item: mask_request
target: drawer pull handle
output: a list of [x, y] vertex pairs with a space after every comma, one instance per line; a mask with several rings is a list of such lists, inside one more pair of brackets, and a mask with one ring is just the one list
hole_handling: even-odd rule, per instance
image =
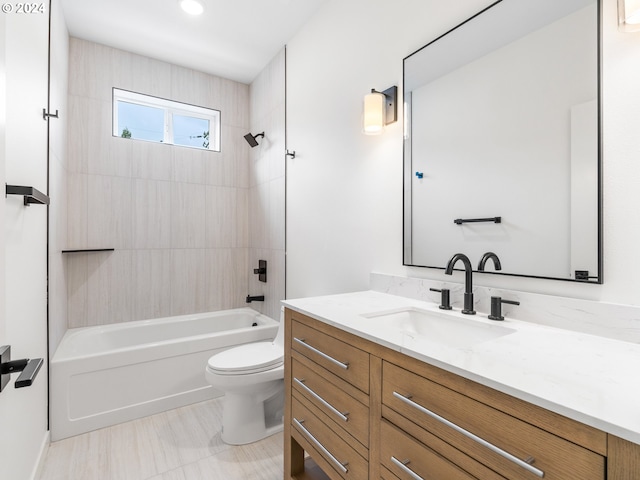
[[305, 342], [305, 339], [301, 339], [294, 337], [294, 341], [319, 355], [329, 361], [342, 368], [346, 370], [349, 366], [349, 362], [341, 362], [328, 355], [321, 351], [313, 347]]
[[342, 413], [325, 400], [319, 395], [306, 385], [304, 379], [299, 379], [294, 377], [294, 381], [299, 385], [314, 398], [317, 400], [343, 421], [347, 422], [349, 413], [347, 412]]
[[327, 455], [332, 462], [345, 474], [348, 472], [347, 466], [349, 462], [342, 463], [334, 456], [301, 424], [305, 421], [294, 418], [292, 419], [306, 437], [318, 448], [326, 455]]
[[411, 462], [408, 459], [403, 462], [397, 459], [393, 456], [392, 455], [391, 460], [395, 465], [396, 465], [403, 471], [410, 476], [415, 480], [424, 480], [423, 478], [418, 475], [406, 466]]
[[487, 441], [479, 437], [465, 429], [446, 419], [420, 405], [409, 398], [394, 391], [393, 395], [405, 403], [451, 428], [465, 436], [473, 440], [506, 459], [511, 461], [530, 472], [541, 478], [545, 477], [544, 471], [532, 466], [534, 459], [530, 457], [524, 461]]

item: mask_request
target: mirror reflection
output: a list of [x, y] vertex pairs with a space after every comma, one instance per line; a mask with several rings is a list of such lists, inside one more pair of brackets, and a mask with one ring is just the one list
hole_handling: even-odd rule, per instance
[[484, 253], [491, 250], [499, 256], [504, 274], [596, 282], [600, 282], [599, 158], [599, 2], [591, 0], [501, 0], [404, 59], [405, 142], [404, 179], [404, 265], [442, 268], [455, 252], [465, 252], [476, 265]]

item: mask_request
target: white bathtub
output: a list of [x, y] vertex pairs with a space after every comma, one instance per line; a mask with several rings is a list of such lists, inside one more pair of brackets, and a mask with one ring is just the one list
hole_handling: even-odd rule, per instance
[[206, 382], [204, 373], [207, 360], [212, 355], [235, 345], [273, 339], [277, 333], [278, 322], [249, 308], [164, 318], [93, 327], [69, 329], [64, 336], [50, 363], [50, 419], [52, 440], [56, 440], [212, 398], [222, 395]]

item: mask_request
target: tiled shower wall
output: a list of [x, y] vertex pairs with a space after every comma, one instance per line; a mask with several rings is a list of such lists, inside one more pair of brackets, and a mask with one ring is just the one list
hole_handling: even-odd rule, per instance
[[[77, 249], [115, 248], [114, 252], [65, 254], [69, 327], [96, 325], [246, 306], [250, 264], [248, 260], [249, 148], [242, 137], [249, 131], [249, 89], [246, 85], [86, 41], [70, 38], [68, 152], [68, 248]], [[113, 137], [111, 131], [113, 87], [221, 110], [221, 153]]]
[[249, 289], [252, 295], [265, 295], [265, 303], [259, 302], [251, 304], [254, 308], [275, 319], [279, 318], [280, 303], [285, 297], [285, 109], [285, 50], [283, 49], [269, 64], [252, 83], [250, 87], [250, 116], [251, 132], [255, 134], [265, 132], [265, 137], [258, 140], [260, 145], [250, 150], [249, 165], [250, 179], [249, 192], [249, 269], [258, 268], [258, 259], [267, 260], [268, 269], [267, 283], [259, 283], [257, 275], [250, 274]]

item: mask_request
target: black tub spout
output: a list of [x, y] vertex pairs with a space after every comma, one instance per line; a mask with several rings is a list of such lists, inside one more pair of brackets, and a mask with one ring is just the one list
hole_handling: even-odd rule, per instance
[[264, 295], [254, 296], [247, 295], [246, 299], [246, 303], [250, 303], [254, 301], [264, 301], [265, 299]]

